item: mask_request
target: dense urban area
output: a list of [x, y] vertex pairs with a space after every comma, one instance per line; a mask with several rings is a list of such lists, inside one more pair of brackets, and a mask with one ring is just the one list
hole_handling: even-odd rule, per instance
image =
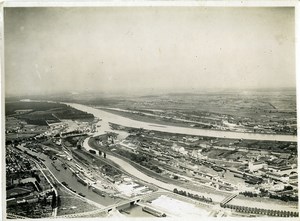
[[6, 168], [6, 218], [39, 218], [54, 217], [61, 218], [84, 217], [208, 217], [298, 217], [298, 185], [296, 103], [294, 94], [267, 94], [238, 95], [228, 94], [177, 94], [128, 98], [108, 98], [92, 100], [78, 97], [51, 101], [41, 101], [25, 99], [5, 101]]

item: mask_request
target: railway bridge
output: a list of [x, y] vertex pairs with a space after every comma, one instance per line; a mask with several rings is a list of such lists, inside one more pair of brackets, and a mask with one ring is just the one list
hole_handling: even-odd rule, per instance
[[223, 206], [225, 205], [238, 195], [239, 194], [233, 193], [235, 194], [232, 194], [227, 197], [222, 201], [221, 201], [220, 205]]

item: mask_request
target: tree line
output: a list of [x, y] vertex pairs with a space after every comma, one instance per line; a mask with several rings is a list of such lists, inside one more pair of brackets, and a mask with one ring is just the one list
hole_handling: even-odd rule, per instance
[[207, 197], [201, 196], [200, 196], [197, 194], [193, 194], [185, 191], [179, 190], [178, 191], [176, 187], [173, 191], [174, 193], [184, 196], [186, 196], [190, 198], [195, 199], [199, 201], [201, 201], [207, 203], [212, 203], [212, 199]]
[[283, 217], [298, 217], [300, 213], [296, 212], [287, 211], [279, 210], [274, 210], [258, 208], [254, 207], [256, 208], [251, 207], [234, 205], [228, 204], [221, 204], [221, 207], [226, 208], [228, 208], [236, 211], [237, 212], [251, 214], [257, 214], [270, 216]]

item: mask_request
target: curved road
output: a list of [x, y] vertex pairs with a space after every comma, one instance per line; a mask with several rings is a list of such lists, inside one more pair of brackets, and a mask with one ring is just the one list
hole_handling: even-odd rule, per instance
[[[116, 124], [128, 127], [141, 128], [149, 130], [165, 132], [172, 133], [183, 134], [197, 136], [202, 136], [222, 138], [241, 139], [259, 140], [278, 141], [282, 141], [297, 142], [297, 136], [289, 135], [262, 134], [252, 133], [247, 133], [227, 131], [221, 131], [205, 129], [199, 129], [182, 127], [172, 126], [163, 125], [150, 123], [134, 120], [98, 109], [88, 106], [80, 104], [72, 103], [64, 103], [76, 109], [93, 114], [93, 115], [98, 118], [103, 120], [98, 123], [102, 126], [102, 124], [110, 122]], [[106, 127], [107, 130], [110, 130], [110, 127]]]

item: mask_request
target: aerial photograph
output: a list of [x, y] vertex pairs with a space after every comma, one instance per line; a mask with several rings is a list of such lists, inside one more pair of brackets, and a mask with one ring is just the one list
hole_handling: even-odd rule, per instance
[[3, 15], [4, 25], [4, 45], [3, 146], [3, 187], [4, 219], [81, 218], [177, 218], [198, 219], [202, 217], [247, 218], [299, 218], [296, 86], [295, 27], [295, 9], [291, 7], [114, 7], [5, 7]]

